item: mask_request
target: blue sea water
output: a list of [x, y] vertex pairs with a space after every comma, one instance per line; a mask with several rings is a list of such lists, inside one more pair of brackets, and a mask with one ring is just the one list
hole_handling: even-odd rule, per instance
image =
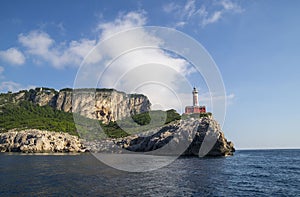
[[154, 171], [139, 173], [126, 172], [116, 170], [101, 163], [90, 154], [68, 155], [36, 155], [8, 154], [6, 153], [0, 154], [0, 196], [300, 196], [300, 150], [239, 150], [233, 157], [213, 158], [181, 157], [169, 165]]

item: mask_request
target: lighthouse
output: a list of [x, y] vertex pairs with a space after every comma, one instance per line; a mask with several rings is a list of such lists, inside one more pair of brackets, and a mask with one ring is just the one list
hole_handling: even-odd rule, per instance
[[193, 93], [193, 106], [199, 106], [198, 99], [198, 91], [195, 86], [193, 89], [192, 95]]
[[193, 102], [193, 106], [186, 106], [185, 109], [185, 114], [204, 113], [206, 113], [206, 107], [204, 106], [199, 106], [198, 94], [198, 90], [194, 86], [192, 93]]

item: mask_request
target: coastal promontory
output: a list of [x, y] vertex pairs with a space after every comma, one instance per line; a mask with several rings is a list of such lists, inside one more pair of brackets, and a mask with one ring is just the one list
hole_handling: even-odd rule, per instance
[[[52, 152], [78, 152], [129, 153], [139, 153], [163, 155], [208, 156], [222, 156], [233, 155], [235, 150], [232, 142], [227, 140], [219, 124], [213, 117], [211, 113], [206, 113], [186, 115], [179, 115], [175, 110], [161, 111], [150, 111], [151, 104], [145, 95], [128, 94], [111, 89], [97, 89], [91, 92], [89, 89], [74, 90], [70, 89], [63, 89], [59, 91], [47, 88], [35, 88], [37, 89], [25, 90], [14, 93], [0, 94], [0, 152], [9, 152], [37, 153]], [[101, 127], [101, 135], [91, 138], [86, 138], [85, 135], [95, 133], [90, 129], [94, 123]], [[81, 113], [76, 115], [82, 117], [85, 121], [84, 125], [78, 125], [74, 122], [73, 113], [76, 113], [80, 108]], [[153, 125], [149, 124], [151, 118], [161, 119], [160, 114], [166, 114], [163, 124]], [[124, 131], [121, 125], [125, 126], [131, 132]], [[150, 117], [149, 113], [154, 114], [154, 117]], [[73, 94], [77, 94], [76, 98]]]

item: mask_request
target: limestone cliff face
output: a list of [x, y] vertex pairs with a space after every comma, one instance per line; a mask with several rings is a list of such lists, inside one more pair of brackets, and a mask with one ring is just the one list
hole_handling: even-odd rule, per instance
[[105, 123], [122, 119], [129, 116], [133, 114], [145, 112], [150, 110], [151, 105], [147, 97], [143, 95], [137, 94], [128, 94], [112, 89], [82, 89], [76, 90], [68, 89], [64, 89], [57, 91], [53, 89], [45, 88], [37, 88], [34, 90], [32, 89], [28, 91], [22, 91], [12, 94], [11, 98], [13, 102], [18, 102], [24, 100], [26, 100], [40, 106], [45, 106], [47, 105], [59, 110], [67, 112], [75, 112], [79, 114], [89, 118], [101, 120]]
[[89, 118], [95, 118], [101, 120], [105, 123], [122, 119], [122, 118], [127, 117], [133, 114], [145, 112], [150, 110], [150, 103], [148, 99], [144, 95], [140, 95], [134, 94], [136, 95], [127, 94], [114, 90], [100, 90], [95, 92], [84, 89], [82, 90], [78, 90], [74, 91], [73, 98], [73, 109], [72, 111]]
[[59, 110], [61, 110], [67, 112], [72, 112], [72, 91], [70, 90], [62, 90], [58, 92], [57, 98], [55, 104], [55, 108]]
[[181, 155], [186, 156], [198, 156], [202, 157], [207, 156], [225, 156], [232, 155], [235, 151], [234, 144], [226, 139], [217, 121], [212, 118], [205, 118], [207, 117], [198, 119], [191, 118], [174, 122], [156, 129], [147, 131], [139, 134], [117, 139], [108, 139], [101, 141], [84, 142], [88, 149], [92, 152], [124, 153], [135, 153], [137, 152], [145, 154], [160, 155], [173, 155], [177, 156]]

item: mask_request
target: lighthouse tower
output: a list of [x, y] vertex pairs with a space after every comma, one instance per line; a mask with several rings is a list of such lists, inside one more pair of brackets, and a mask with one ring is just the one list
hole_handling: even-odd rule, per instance
[[185, 114], [203, 113], [206, 113], [206, 107], [204, 106], [199, 106], [198, 95], [198, 91], [195, 86], [192, 91], [193, 99], [193, 106], [186, 106], [185, 109]]
[[193, 89], [192, 95], [193, 93], [193, 106], [199, 106], [198, 97], [198, 91], [195, 86]]

